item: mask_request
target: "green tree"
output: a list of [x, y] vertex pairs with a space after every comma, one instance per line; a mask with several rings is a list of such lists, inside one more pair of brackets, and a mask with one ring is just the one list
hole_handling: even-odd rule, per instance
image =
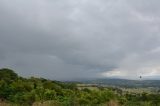
[[5, 68], [1, 69], [0, 70], [0, 80], [4, 80], [8, 82], [10, 82], [15, 80], [19, 77], [18, 76], [13, 70]]

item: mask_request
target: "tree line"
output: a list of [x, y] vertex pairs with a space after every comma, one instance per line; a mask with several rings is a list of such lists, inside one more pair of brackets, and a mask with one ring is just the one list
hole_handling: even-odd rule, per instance
[[112, 106], [113, 103], [114, 105], [115, 106], [160, 106], [160, 95], [159, 93], [155, 94], [141, 93], [143, 94], [129, 93], [125, 93], [119, 89], [117, 88], [110, 88], [96, 87], [98, 88], [93, 90], [88, 88], [80, 89], [77, 87], [77, 83], [74, 83], [55, 81], [42, 78], [34, 78], [36, 77], [24, 78], [22, 77], [17, 75], [13, 70], [5, 68], [1, 69], [0, 70], [0, 100], [1, 102], [5, 102], [9, 104], [14, 104], [20, 106], [31, 106], [37, 103], [43, 104], [50, 101], [50, 105], [55, 106]]

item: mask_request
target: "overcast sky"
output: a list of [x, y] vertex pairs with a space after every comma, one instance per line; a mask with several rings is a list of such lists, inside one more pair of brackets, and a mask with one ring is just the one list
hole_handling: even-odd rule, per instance
[[160, 78], [160, 0], [0, 0], [0, 68], [5, 68], [5, 67], [13, 69], [19, 74], [23, 76], [38, 76], [52, 79], [63, 80], [70, 80], [86, 78], [101, 78], [106, 77], [138, 79], [141, 74], [145, 78]]

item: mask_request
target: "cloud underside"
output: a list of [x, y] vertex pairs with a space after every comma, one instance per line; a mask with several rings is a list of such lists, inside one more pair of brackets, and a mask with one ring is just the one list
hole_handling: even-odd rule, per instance
[[0, 68], [6, 67], [14, 69], [21, 75], [26, 76], [34, 76], [32, 75], [48, 78], [62, 80], [70, 80], [86, 78], [116, 77], [121, 78], [129, 78], [136, 79], [143, 75], [146, 78], [158, 78], [160, 75], [160, 28], [159, 1], [155, 0], [150, 1], [142, 0], [136, 0], [132, 1], [124, 0], [13, 0], [1, 0], [0, 3]]

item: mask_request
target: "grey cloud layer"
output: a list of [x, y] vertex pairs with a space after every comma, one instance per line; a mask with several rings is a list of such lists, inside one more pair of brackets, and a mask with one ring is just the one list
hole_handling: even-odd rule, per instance
[[[116, 74], [111, 77], [119, 77], [124, 73], [123, 77], [125, 78], [129, 75], [129, 77], [136, 78], [138, 74], [145, 74], [151, 77], [160, 74], [159, 67], [160, 58], [159, 54], [160, 50], [160, 35], [159, 37], [160, 20], [158, 0], [147, 1], [143, 0], [136, 0], [132, 1], [124, 0], [26, 0], [1, 0], [0, 3], [0, 67], [7, 67], [12, 68], [22, 75], [26, 76], [34, 75], [56, 79], [69, 79], [84, 78], [101, 77], [102, 74], [106, 75], [108, 72], [120, 71], [119, 75]], [[107, 77], [111, 76], [108, 73]]]

